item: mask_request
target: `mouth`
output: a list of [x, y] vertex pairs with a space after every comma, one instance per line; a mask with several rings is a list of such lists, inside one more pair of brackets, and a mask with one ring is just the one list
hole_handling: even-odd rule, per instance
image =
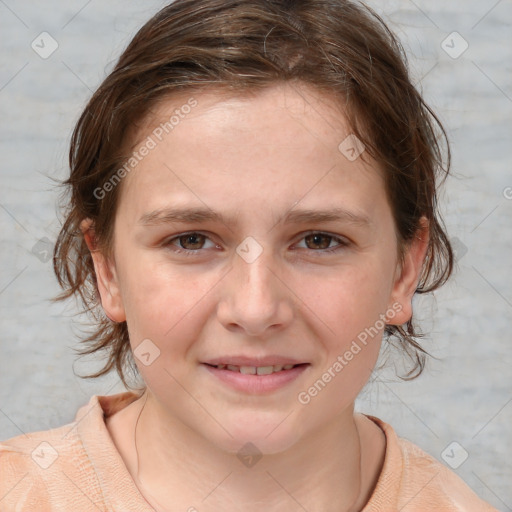
[[221, 364], [213, 365], [215, 364], [204, 363], [208, 366], [221, 370], [225, 370], [233, 372], [236, 372], [247, 375], [268, 375], [284, 371], [287, 371], [299, 366], [304, 366], [309, 363], [291, 364], [284, 364], [261, 366], [240, 366], [228, 364]]
[[290, 363], [289, 361], [285, 363], [270, 364], [267, 362], [259, 365], [239, 364], [239, 365], [224, 363], [217, 361], [213, 361], [209, 363], [202, 363], [201, 366], [207, 370], [208, 374], [214, 378], [216, 382], [233, 390], [253, 395], [264, 395], [286, 388], [303, 374], [311, 364], [309, 363]]

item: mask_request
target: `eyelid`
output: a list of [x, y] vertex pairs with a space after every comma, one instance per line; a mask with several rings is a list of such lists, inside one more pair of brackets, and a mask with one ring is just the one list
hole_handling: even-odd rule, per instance
[[328, 231], [316, 230], [309, 230], [299, 234], [300, 238], [301, 239], [307, 236], [311, 235], [315, 235], [315, 234], [328, 236], [345, 243], [347, 244], [351, 243], [351, 240], [347, 237], [343, 235], [332, 233]]

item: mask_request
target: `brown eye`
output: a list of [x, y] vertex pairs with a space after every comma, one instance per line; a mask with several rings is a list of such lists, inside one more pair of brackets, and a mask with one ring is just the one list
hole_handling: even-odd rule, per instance
[[[350, 242], [343, 238], [326, 233], [318, 232], [315, 232], [304, 235], [302, 239], [306, 246], [301, 248], [309, 249], [319, 256], [339, 251], [351, 245]], [[332, 242], [337, 243], [332, 247]]]
[[[309, 235], [304, 238], [307, 241], [306, 244], [310, 249], [318, 248], [316, 249], [325, 249], [329, 247], [331, 241], [334, 237], [319, 233], [321, 234], [315, 234]], [[312, 247], [310, 246], [310, 242], [314, 246]]]
[[[204, 249], [212, 248], [216, 245], [211, 241], [209, 237], [201, 233], [195, 232], [190, 232], [188, 233], [184, 233], [166, 240], [162, 245], [176, 254], [191, 256], [199, 256], [204, 253]], [[205, 247], [205, 242], [209, 242], [211, 247]]]
[[191, 250], [195, 250], [200, 249], [204, 242], [207, 237], [201, 234], [197, 233], [192, 233], [184, 235], [177, 238], [180, 247], [184, 249]]

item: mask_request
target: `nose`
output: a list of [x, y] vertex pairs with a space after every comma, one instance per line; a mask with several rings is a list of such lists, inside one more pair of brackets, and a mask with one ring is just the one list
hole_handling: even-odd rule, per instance
[[255, 261], [248, 262], [238, 255], [234, 256], [233, 268], [225, 277], [217, 310], [218, 319], [226, 329], [234, 331], [238, 330], [249, 336], [256, 337], [262, 337], [269, 333], [286, 328], [291, 322], [293, 315], [293, 295], [290, 284], [290, 278], [274, 260], [270, 250], [264, 250]]

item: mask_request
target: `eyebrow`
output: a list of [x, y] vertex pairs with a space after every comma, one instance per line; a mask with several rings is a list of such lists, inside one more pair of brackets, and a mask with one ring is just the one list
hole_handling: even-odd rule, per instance
[[[239, 216], [227, 217], [220, 213], [207, 208], [197, 207], [191, 207], [189, 208], [165, 208], [159, 209], [143, 214], [139, 219], [137, 223], [144, 226], [154, 226], [172, 223], [184, 223], [219, 222], [227, 225], [238, 226]], [[353, 212], [342, 208], [331, 208], [333, 209], [312, 210], [308, 209], [296, 210], [291, 210], [279, 219], [276, 223], [290, 224], [332, 222], [346, 222], [365, 227], [370, 227], [373, 223], [367, 215]]]

